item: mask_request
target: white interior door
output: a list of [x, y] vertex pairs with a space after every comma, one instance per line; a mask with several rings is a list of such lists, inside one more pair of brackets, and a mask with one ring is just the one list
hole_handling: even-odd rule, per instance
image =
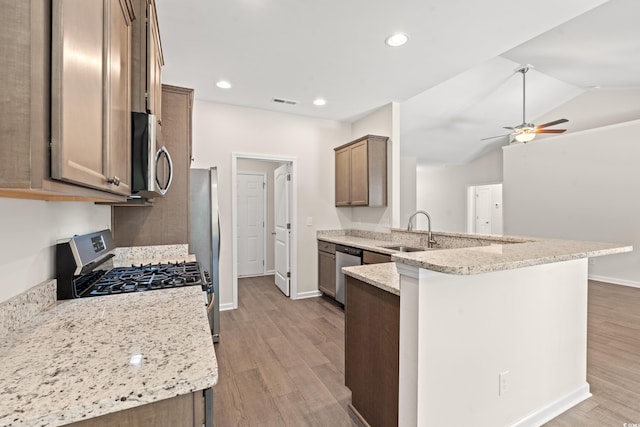
[[265, 261], [264, 247], [265, 241], [265, 178], [263, 174], [237, 173], [237, 241], [238, 253], [237, 266], [238, 276], [264, 275]]
[[481, 234], [491, 234], [491, 186], [477, 186], [475, 193], [475, 207], [476, 219], [475, 232]]
[[290, 182], [291, 176], [288, 163], [278, 168], [274, 172], [274, 192], [275, 244], [274, 256], [275, 270], [275, 284], [286, 296], [290, 296], [290, 226], [291, 222], [290, 217]]

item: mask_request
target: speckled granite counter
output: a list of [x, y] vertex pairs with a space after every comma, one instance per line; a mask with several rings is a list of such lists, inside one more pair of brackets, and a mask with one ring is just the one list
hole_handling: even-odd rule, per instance
[[72, 300], [63, 302], [39, 315], [23, 328], [10, 334], [0, 348], [0, 426], [56, 426], [125, 409], [211, 387], [218, 382], [217, 363], [208, 323], [206, 309], [200, 287], [187, 287], [166, 290]]
[[399, 276], [395, 263], [383, 263], [377, 264], [348, 267], [342, 267], [342, 272], [349, 276], [357, 279], [369, 284], [396, 295], [400, 295]]
[[632, 250], [632, 246], [619, 244], [579, 241], [549, 240], [540, 240], [531, 242], [464, 248], [438, 250], [425, 252], [399, 253], [392, 255], [392, 260], [409, 265], [448, 274], [467, 275], [513, 269], [543, 264], [628, 252]]
[[[408, 232], [404, 230], [395, 229], [390, 233], [371, 232], [356, 230], [337, 230], [319, 231], [317, 236], [318, 240], [345, 245], [392, 255], [392, 260], [400, 263], [443, 273], [459, 275], [468, 275], [520, 268], [524, 267], [627, 252], [633, 250], [632, 246], [622, 244], [579, 241], [551, 240], [510, 236], [473, 235], [461, 233], [447, 233], [435, 232], [434, 236], [440, 242], [434, 248], [419, 252], [400, 252], [382, 247], [400, 244], [424, 248], [426, 233], [422, 231]], [[369, 265], [355, 267], [343, 268], [343, 273], [399, 295], [397, 270], [388, 266]]]
[[195, 255], [188, 253], [188, 244], [177, 244], [175, 245], [163, 245], [132, 247], [118, 247], [113, 250], [114, 256], [112, 263], [114, 267], [160, 263], [179, 262], [188, 261], [186, 262], [196, 261]]

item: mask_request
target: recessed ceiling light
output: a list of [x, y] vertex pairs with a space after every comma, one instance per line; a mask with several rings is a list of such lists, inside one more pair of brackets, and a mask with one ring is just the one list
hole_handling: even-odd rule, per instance
[[326, 105], [326, 100], [322, 99], [323, 98], [318, 98], [313, 101], [313, 104], [317, 106], [322, 106]]
[[408, 40], [408, 35], [403, 33], [398, 33], [388, 36], [385, 40], [385, 42], [388, 46], [393, 47], [398, 47], [404, 45]]
[[216, 86], [222, 89], [227, 89], [231, 88], [231, 84], [227, 81], [221, 80], [216, 83]]

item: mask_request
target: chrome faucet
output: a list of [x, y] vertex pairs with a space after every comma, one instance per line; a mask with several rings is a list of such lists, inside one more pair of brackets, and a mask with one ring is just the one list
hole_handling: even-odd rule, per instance
[[419, 210], [410, 216], [407, 227], [407, 231], [412, 231], [414, 224], [413, 226], [413, 221], [415, 217], [419, 214], [423, 214], [426, 216], [428, 223], [428, 248], [432, 248], [434, 244], [438, 243], [432, 238], [431, 221], [430, 216], [427, 212], [420, 210]]

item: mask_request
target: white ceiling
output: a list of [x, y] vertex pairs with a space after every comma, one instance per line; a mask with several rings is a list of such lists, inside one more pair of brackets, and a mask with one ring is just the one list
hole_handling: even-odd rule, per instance
[[[163, 81], [193, 88], [198, 99], [349, 122], [392, 101], [400, 102], [402, 154], [418, 157], [421, 163], [439, 164], [464, 163], [508, 141], [501, 139], [480, 142], [479, 138], [503, 134], [503, 127], [522, 123], [522, 78], [513, 69], [528, 62], [537, 68], [527, 73], [527, 118], [529, 122], [595, 85], [606, 87], [640, 87], [640, 3], [633, 0], [539, 0], [534, 3], [522, 0], [486, 0], [482, 2], [441, 0], [326, 0], [321, 2], [305, 0], [156, 0], [165, 62]], [[397, 31], [407, 32], [411, 38], [405, 46], [393, 49], [384, 45], [385, 36]], [[233, 88], [225, 91], [214, 86], [220, 78], [232, 82]], [[298, 101], [298, 105], [282, 105], [271, 102], [272, 97]], [[311, 102], [319, 96], [327, 100], [325, 107], [316, 107]]]

